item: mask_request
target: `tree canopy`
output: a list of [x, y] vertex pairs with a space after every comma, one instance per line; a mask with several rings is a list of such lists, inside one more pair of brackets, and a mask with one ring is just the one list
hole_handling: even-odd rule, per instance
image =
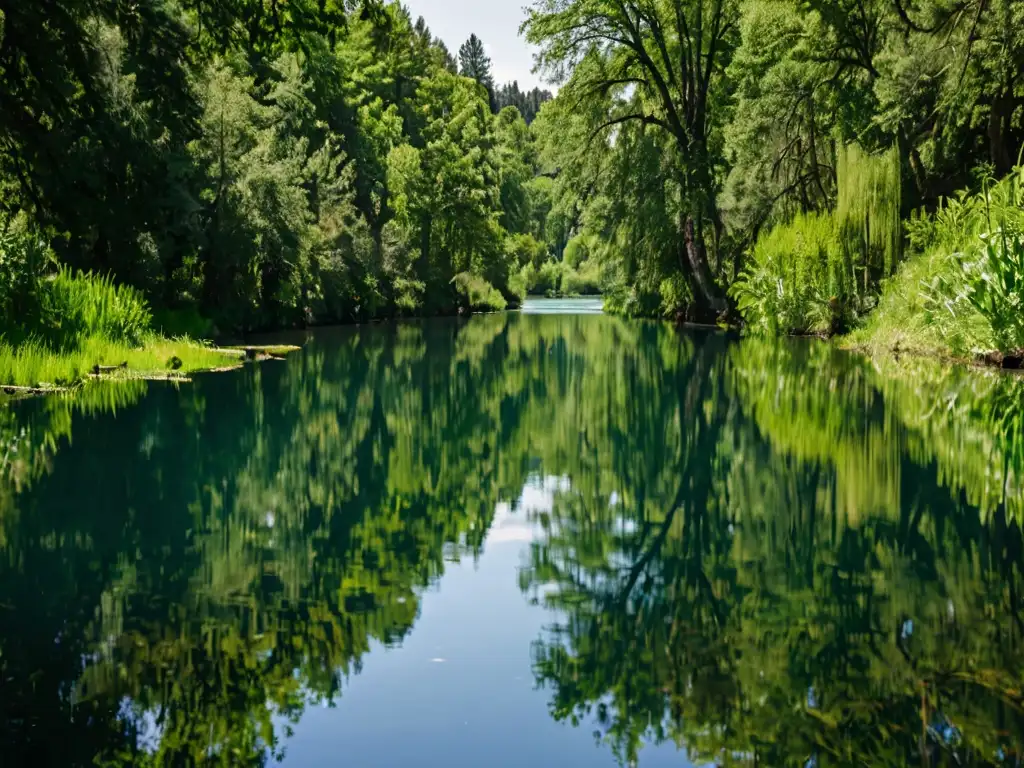
[[[182, 3], [81, 0], [56, 8], [20, 3], [2, 6], [5, 39], [0, 58], [0, 182], [4, 228], [47, 241], [57, 263], [142, 289], [164, 331], [175, 332], [184, 316], [202, 315], [218, 331], [232, 331], [516, 305], [525, 293], [602, 292], [610, 311], [745, 323], [753, 330], [834, 333], [861, 324], [903, 262], [928, 250], [917, 221], [964, 236], [947, 250], [978, 264], [991, 224], [963, 234], [937, 213], [957, 194], [1009, 177], [1024, 144], [1020, 3], [761, 0], [538, 0], [526, 9], [520, 34], [537, 49], [536, 71], [559, 92], [496, 82], [485, 42], [474, 33], [454, 53], [397, 2]], [[964, 293], [954, 270], [931, 263], [945, 303]], [[48, 277], [51, 263], [3, 280], [12, 295]], [[509, 131], [511, 106], [529, 131]], [[994, 321], [980, 309], [961, 324]], [[1001, 229], [1016, 228], [1005, 209]]]

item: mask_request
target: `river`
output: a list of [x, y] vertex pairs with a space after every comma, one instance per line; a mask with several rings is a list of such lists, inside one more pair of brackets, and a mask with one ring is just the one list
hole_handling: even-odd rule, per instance
[[1022, 760], [1024, 447], [1024, 383], [1017, 378], [914, 361], [867, 361], [816, 342], [744, 340], [600, 314], [600, 303], [559, 301], [506, 314], [315, 331], [293, 356], [183, 383], [96, 385], [77, 395], [25, 401], [0, 411], [0, 762], [4, 765], [163, 765], [410, 766], [999, 765]]

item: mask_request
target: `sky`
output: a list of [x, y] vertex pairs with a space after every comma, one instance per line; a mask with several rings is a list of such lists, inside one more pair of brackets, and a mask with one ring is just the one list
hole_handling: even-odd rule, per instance
[[481, 39], [492, 62], [492, 70], [497, 86], [516, 79], [523, 91], [538, 86], [554, 90], [531, 72], [533, 64], [531, 47], [518, 34], [519, 26], [525, 18], [524, 6], [529, 5], [529, 0], [402, 0], [409, 10], [414, 22], [419, 15], [424, 17], [433, 35], [442, 39], [455, 56], [464, 41], [473, 33]]

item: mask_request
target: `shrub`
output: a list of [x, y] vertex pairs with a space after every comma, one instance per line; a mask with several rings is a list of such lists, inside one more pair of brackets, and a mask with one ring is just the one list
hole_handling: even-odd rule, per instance
[[604, 299], [603, 308], [606, 313], [631, 317], [656, 317], [662, 312], [663, 301], [658, 291], [651, 288], [641, 281], [627, 285], [617, 281], [603, 295]]
[[554, 261], [546, 261], [539, 269], [537, 273], [536, 281], [531, 292], [543, 294], [556, 294], [561, 290], [562, 270], [562, 265]]
[[1001, 228], [982, 235], [976, 249], [977, 261], [965, 262], [966, 284], [965, 298], [985, 319], [991, 328], [993, 340], [999, 350], [1006, 351], [1024, 348], [1024, 239], [1020, 233]]
[[45, 241], [28, 230], [25, 217], [21, 215], [11, 220], [0, 222], [0, 333], [18, 339], [22, 338], [24, 330], [21, 326], [26, 319], [38, 316], [39, 293], [42, 277], [46, 269], [55, 260], [52, 252]]
[[661, 281], [658, 292], [661, 298], [659, 309], [659, 314], [663, 317], [673, 319], [691, 303], [692, 295], [688, 285], [682, 275], [678, 273]]
[[505, 248], [516, 268], [532, 265], [538, 267], [542, 264], [547, 253], [546, 245], [529, 234], [510, 235], [505, 242]]
[[900, 161], [895, 148], [879, 155], [870, 155], [854, 144], [840, 149], [837, 173], [838, 198], [835, 213], [798, 214], [790, 222], [774, 227], [757, 240], [750, 255], [750, 263], [730, 290], [749, 329], [757, 333], [836, 333], [850, 327], [860, 313], [873, 303], [881, 282], [895, 271], [901, 254], [903, 234], [900, 218]]
[[883, 348], [906, 347], [966, 354], [997, 349], [1006, 353], [1024, 346], [1024, 210], [1020, 188], [1024, 175], [1024, 169], [1017, 169], [1008, 177], [972, 196], [962, 192], [954, 199], [944, 201], [932, 216], [915, 215], [908, 226], [909, 242], [917, 252], [892, 280], [885, 283], [879, 307], [863, 330], [854, 335], [853, 342]]
[[520, 272], [520, 281], [528, 295], [545, 295], [552, 296], [557, 295], [562, 288], [563, 267], [560, 263], [549, 260], [538, 267], [533, 264], [526, 264]]
[[520, 305], [527, 295], [525, 269], [512, 275], [509, 280], [508, 289], [514, 298], [513, 307]]
[[505, 309], [507, 305], [506, 300], [498, 290], [483, 278], [468, 272], [462, 272], [455, 276], [452, 281], [455, 286], [459, 296], [461, 305], [473, 312], [501, 311]]
[[563, 268], [561, 287], [563, 294], [573, 296], [593, 296], [602, 294], [602, 278], [600, 266], [595, 261], [586, 261], [580, 265], [578, 269], [574, 269], [567, 266]]
[[839, 240], [836, 223], [832, 216], [819, 214], [801, 214], [785, 225], [777, 226], [758, 239], [746, 269], [730, 290], [749, 329], [757, 333], [789, 333], [836, 332], [851, 321], [857, 296], [852, 266]]
[[563, 255], [563, 262], [569, 267], [573, 269], [579, 268], [580, 264], [588, 259], [590, 254], [589, 241], [585, 235], [576, 235], [567, 242]]

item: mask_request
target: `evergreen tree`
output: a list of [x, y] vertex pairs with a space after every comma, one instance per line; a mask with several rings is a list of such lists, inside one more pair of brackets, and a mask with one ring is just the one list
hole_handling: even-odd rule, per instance
[[459, 72], [462, 76], [471, 78], [487, 90], [489, 101], [493, 112], [495, 108], [494, 89], [494, 82], [491, 70], [491, 59], [486, 55], [482, 41], [474, 33], [460, 48], [459, 53], [460, 68]]
[[506, 84], [495, 92], [495, 106], [497, 113], [509, 106], [515, 107], [520, 113], [527, 124], [531, 124], [539, 111], [542, 105], [553, 98], [552, 94], [548, 91], [537, 88], [527, 92], [521, 91], [516, 80], [511, 83]]

